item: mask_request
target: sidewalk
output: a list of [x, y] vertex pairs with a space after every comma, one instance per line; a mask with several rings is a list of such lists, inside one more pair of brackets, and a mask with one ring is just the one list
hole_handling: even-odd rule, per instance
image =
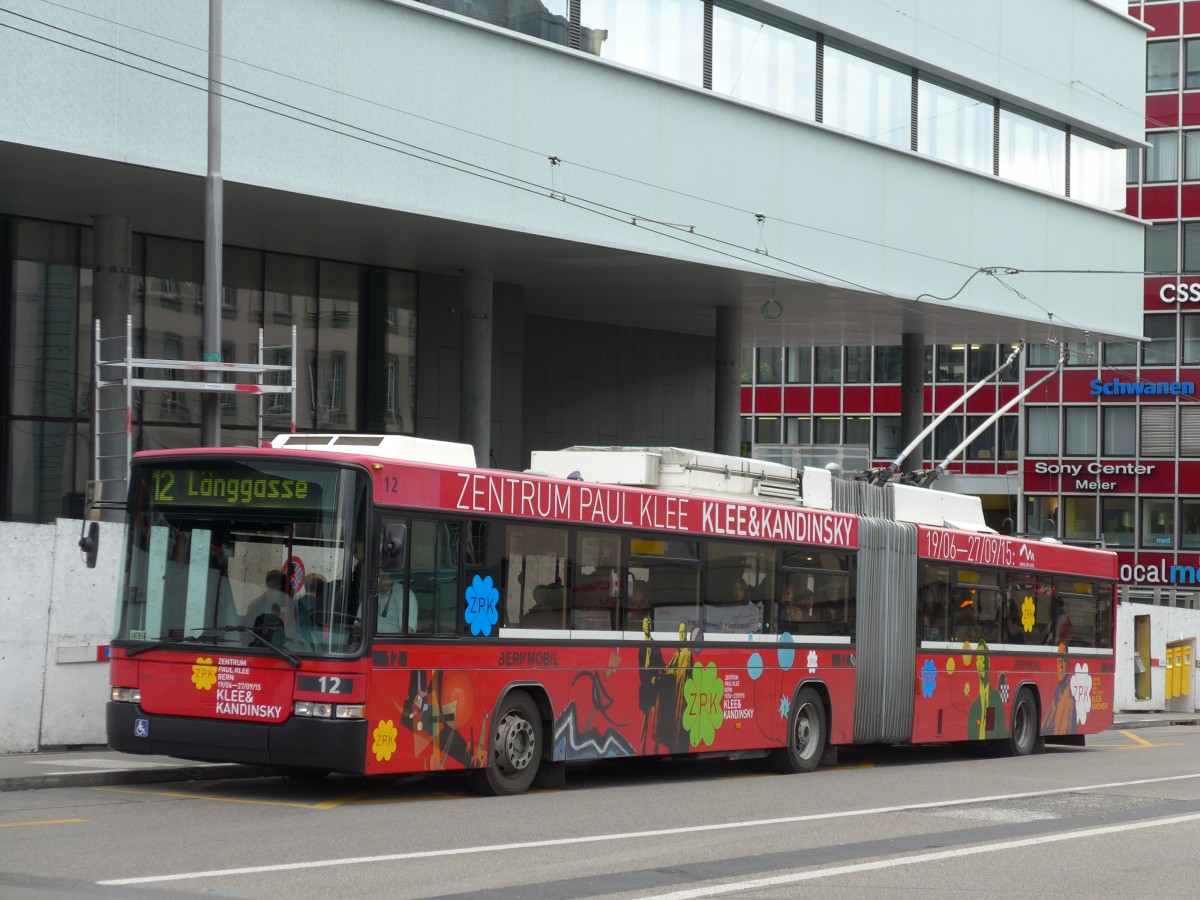
[[[64, 751], [0, 755], [0, 792], [55, 787], [82, 787], [258, 777], [274, 775], [274, 771], [267, 767], [224, 763], [202, 763], [157, 756], [140, 756], [111, 751], [104, 746]], [[1200, 724], [1200, 713], [1139, 713], [1116, 714], [1113, 729], [1120, 730]]]

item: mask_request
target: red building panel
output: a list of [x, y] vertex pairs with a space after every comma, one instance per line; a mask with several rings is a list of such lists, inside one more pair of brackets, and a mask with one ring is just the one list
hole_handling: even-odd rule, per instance
[[[1027, 458], [1024, 462], [1023, 482], [1024, 492], [1037, 494], [1054, 493], [1059, 490], [1062, 477], [1060, 469], [1064, 462], [1057, 459], [1033, 459]], [[1039, 467], [1043, 470], [1038, 472]]]
[[1190, 127], [1200, 124], [1200, 93], [1184, 93], [1182, 98], [1183, 116], [1183, 126]]
[[1179, 94], [1172, 93], [1163, 95], [1150, 95], [1146, 97], [1146, 114], [1147, 128], [1152, 130], [1167, 127], [1179, 127]]
[[1181, 189], [1181, 215], [1184, 217], [1195, 217], [1200, 216], [1200, 185], [1196, 184], [1184, 184]]
[[1179, 217], [1179, 194], [1178, 189], [1175, 185], [1163, 186], [1148, 186], [1143, 187], [1142, 205], [1142, 218], [1149, 219], [1174, 219]]
[[1187, 2], [1183, 4], [1183, 34], [1195, 34], [1200, 33], [1200, 2]]
[[1200, 460], [1182, 460], [1177, 463], [1178, 469], [1178, 481], [1180, 492], [1184, 494], [1200, 494]]
[[[1021, 386], [1015, 382], [1005, 382], [998, 386], [998, 408], [1015, 397], [1019, 393]], [[1014, 407], [1010, 412], [1016, 412], [1018, 407]]]
[[902, 396], [901, 387], [894, 385], [885, 385], [874, 388], [874, 412], [879, 415], [899, 415], [901, 411], [901, 400]]
[[923, 391], [923, 407], [926, 413], [929, 413], [933, 411], [933, 388], [929, 385], [925, 385]]
[[779, 414], [783, 411], [783, 391], [781, 387], [770, 386], [757, 388], [755, 403], [755, 413], [768, 415]]
[[1130, 215], [1136, 217], [1140, 216], [1140, 193], [1138, 187], [1127, 187], [1126, 192], [1126, 197], [1125, 212]]
[[1164, 278], [1159, 277], [1144, 279], [1144, 311], [1153, 312], [1160, 312], [1171, 307], [1165, 298], [1169, 298], [1173, 301], [1178, 295], [1177, 287], [1179, 279], [1172, 277]]
[[835, 415], [841, 413], [841, 388], [837, 386], [817, 386], [812, 388], [812, 409], [815, 414]]
[[750, 387], [741, 387], [741, 413], [744, 415], [753, 414], [753, 409], [754, 389]]
[[989, 414], [996, 411], [999, 405], [996, 398], [997, 392], [995, 384], [991, 384], [984, 387], [966, 401], [966, 412], [974, 414]]
[[1158, 460], [1142, 458], [1139, 464], [1144, 468], [1153, 469], [1150, 473], [1137, 476], [1137, 489], [1139, 494], [1171, 495], [1175, 494], [1176, 472], [1176, 463], [1174, 459], [1164, 460]]
[[952, 385], [936, 385], [934, 388], [934, 405], [932, 411], [938, 413], [944, 411], [963, 395], [965, 388], [962, 384], [954, 384]]
[[[1060, 402], [1059, 378], [1051, 378], [1028, 394], [1025, 399], [1024, 404], [1056, 403]], [[1031, 385], [1044, 376], [1044, 372], [1034, 370], [1025, 374], [1026, 386]]]
[[864, 385], [854, 385], [843, 387], [843, 411], [849, 414], [869, 414], [871, 410], [871, 398], [872, 390], [870, 386]]
[[1096, 370], [1092, 368], [1085, 369], [1068, 369], [1062, 374], [1061, 399], [1063, 403], [1078, 403], [1095, 402], [1095, 397], [1091, 391], [1091, 382], [1099, 377]]
[[1145, 6], [1142, 18], [1145, 23], [1153, 27], [1155, 31], [1148, 37], [1155, 39], [1179, 35], [1180, 31], [1180, 12], [1178, 4], [1157, 4]]
[[811, 388], [807, 386], [788, 387], [784, 389], [784, 412], [791, 415], [808, 414], [811, 410]]

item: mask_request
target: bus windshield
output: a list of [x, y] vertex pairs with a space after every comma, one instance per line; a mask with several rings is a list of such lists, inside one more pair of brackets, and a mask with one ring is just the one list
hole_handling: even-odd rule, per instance
[[284, 658], [298, 654], [357, 654], [362, 644], [357, 573], [367, 496], [366, 476], [350, 468], [264, 460], [169, 460], [136, 463], [131, 472], [125, 548], [113, 639], [166, 646], [175, 643], [283, 651]]

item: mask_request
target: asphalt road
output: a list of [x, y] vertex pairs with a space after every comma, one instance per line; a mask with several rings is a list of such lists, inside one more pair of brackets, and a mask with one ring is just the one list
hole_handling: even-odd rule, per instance
[[890, 897], [1106, 897], [1200, 893], [1194, 850], [1200, 838], [1200, 727], [1179, 726], [1109, 732], [1091, 739], [1088, 748], [1052, 748], [1044, 755], [1016, 760], [953, 749], [872, 749], [843, 755], [840, 766], [800, 776], [769, 775], [757, 762], [610, 763], [568, 773], [566, 787], [509, 798], [475, 798], [459, 779], [446, 776], [376, 781], [333, 777], [317, 783], [270, 778], [0, 792], [0, 898], [118, 897], [444, 897], [533, 898], [846, 897], [887, 893]]

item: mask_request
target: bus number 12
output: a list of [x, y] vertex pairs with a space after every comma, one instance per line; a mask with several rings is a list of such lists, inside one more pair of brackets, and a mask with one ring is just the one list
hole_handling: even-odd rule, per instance
[[154, 483], [154, 496], [155, 502], [172, 502], [174, 499], [171, 493], [175, 478], [173, 472], [169, 471], [158, 470], [153, 473]]

